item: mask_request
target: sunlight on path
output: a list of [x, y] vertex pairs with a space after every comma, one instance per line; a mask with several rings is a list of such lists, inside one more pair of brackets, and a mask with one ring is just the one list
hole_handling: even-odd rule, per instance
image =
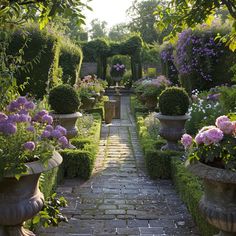
[[129, 97], [122, 97], [121, 120], [113, 120], [112, 125], [103, 125], [101, 134], [100, 149], [96, 162], [93, 176], [90, 180], [83, 183], [77, 179], [65, 180], [64, 184], [58, 187], [57, 192], [67, 198], [69, 205], [63, 212], [69, 217], [69, 224], [62, 223], [58, 228], [49, 228], [40, 232], [39, 236], [62, 236], [66, 235], [71, 236], [112, 235], [147, 235], [173, 235], [190, 236], [199, 235], [185, 206], [176, 193], [170, 180], [162, 180], [154, 181], [150, 180], [146, 173], [142, 152], [138, 139], [135, 124], [133, 118], [130, 114], [130, 110]]

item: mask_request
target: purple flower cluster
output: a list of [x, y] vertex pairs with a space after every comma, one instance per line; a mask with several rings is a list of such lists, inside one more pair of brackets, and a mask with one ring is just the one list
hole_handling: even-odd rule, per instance
[[[8, 136], [13, 135], [17, 133], [18, 129], [23, 130], [27, 133], [27, 131], [30, 138], [30, 133], [34, 133], [33, 134], [32, 138], [37, 136], [39, 139], [38, 141], [46, 139], [46, 138], [51, 140], [56, 139], [62, 147], [68, 147], [68, 141], [66, 137], [67, 132], [65, 128], [59, 125], [55, 127], [55, 129], [51, 126], [53, 122], [53, 118], [48, 113], [45, 109], [38, 112], [31, 118], [30, 114], [30, 110], [35, 110], [35, 104], [31, 101], [30, 101], [25, 97], [20, 97], [12, 102], [7, 106], [7, 113], [0, 112], [0, 134]], [[22, 145], [26, 150], [31, 151], [35, 150], [37, 145], [34, 141], [28, 141]], [[19, 123], [23, 123], [23, 126], [17, 127]]]
[[126, 69], [124, 64], [120, 64], [118, 63], [113, 65], [112, 65], [110, 73], [111, 73], [111, 76], [123, 76], [124, 72], [125, 74]]
[[215, 41], [213, 34], [209, 32], [205, 33], [199, 34], [199, 32], [194, 32], [190, 29], [189, 29], [182, 32], [179, 36], [177, 46], [177, 50], [176, 61], [179, 73], [183, 75], [195, 73], [201, 78], [207, 81], [213, 81], [212, 71], [213, 73], [213, 65], [217, 62], [219, 57], [223, 52], [221, 49], [223, 44]]
[[63, 127], [59, 125], [56, 126], [55, 129], [50, 125], [47, 125], [42, 133], [41, 138], [45, 139], [50, 138], [56, 138], [63, 148], [68, 147], [68, 143], [69, 144], [67, 137], [66, 139], [67, 130]]
[[161, 52], [161, 57], [162, 63], [166, 64], [168, 68], [168, 77], [171, 79], [176, 77], [178, 73], [178, 71], [174, 63], [174, 57], [173, 53], [174, 51], [174, 47], [170, 44], [166, 46]]

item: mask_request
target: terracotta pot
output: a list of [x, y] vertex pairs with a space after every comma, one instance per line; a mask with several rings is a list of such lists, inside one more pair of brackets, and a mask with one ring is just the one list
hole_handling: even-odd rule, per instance
[[85, 96], [84, 99], [83, 97], [81, 101], [82, 105], [80, 107], [81, 109], [86, 110], [92, 109], [96, 103], [96, 101], [94, 97], [86, 98]]
[[74, 112], [76, 113], [68, 114], [57, 114], [53, 113], [52, 115], [54, 120], [54, 122], [56, 125], [58, 124], [66, 128], [67, 132], [67, 138], [70, 139], [74, 137], [78, 134], [78, 130], [76, 126], [76, 122], [78, 118], [82, 116], [83, 115], [79, 112]]
[[105, 118], [105, 123], [107, 124], [111, 123], [112, 120], [115, 115], [115, 109], [116, 101], [114, 100], [110, 100], [112, 101], [106, 101], [104, 102]]
[[187, 168], [195, 175], [199, 177], [203, 180], [204, 188], [204, 194], [200, 200], [199, 207], [201, 212], [208, 222], [220, 230], [219, 236], [236, 236], [236, 172], [231, 171], [223, 169], [217, 168], [204, 164], [200, 162], [190, 163], [192, 164], [187, 163]]
[[157, 113], [156, 117], [159, 119], [160, 123], [160, 128], [159, 132], [160, 136], [167, 140], [167, 144], [162, 147], [162, 150], [179, 150], [181, 149], [179, 145], [178, 146], [178, 141], [180, 140], [182, 136], [185, 132], [185, 123], [190, 117], [189, 115], [177, 116], [170, 116], [162, 115], [161, 113]]
[[28, 172], [27, 174], [21, 176], [19, 180], [14, 177], [6, 177], [0, 180], [0, 236], [30, 236], [36, 235], [30, 231], [23, 228], [23, 222], [31, 218], [35, 215], [42, 209], [44, 202], [44, 198], [43, 194], [39, 191], [39, 178], [41, 173], [49, 170], [58, 166], [62, 163], [62, 157], [58, 152], [54, 151], [52, 158], [48, 161], [48, 165], [46, 166], [39, 161], [31, 162], [26, 164]]

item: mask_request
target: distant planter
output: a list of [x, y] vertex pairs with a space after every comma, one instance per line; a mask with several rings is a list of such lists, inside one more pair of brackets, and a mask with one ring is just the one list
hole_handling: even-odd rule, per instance
[[82, 105], [80, 107], [81, 109], [86, 110], [92, 109], [95, 105], [96, 103], [96, 99], [93, 97], [82, 97], [81, 100]]

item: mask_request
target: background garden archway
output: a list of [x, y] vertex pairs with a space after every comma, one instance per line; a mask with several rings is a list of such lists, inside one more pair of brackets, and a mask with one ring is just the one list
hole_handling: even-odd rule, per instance
[[105, 80], [106, 78], [107, 62], [107, 58], [116, 55], [129, 55], [131, 59], [130, 58], [132, 76], [132, 80], [135, 81], [142, 77], [141, 53], [142, 45], [142, 41], [141, 37], [137, 36], [133, 36], [126, 41], [119, 43], [108, 43], [102, 39], [97, 39], [83, 44], [82, 47], [84, 58], [84, 62], [97, 62], [97, 76]]

